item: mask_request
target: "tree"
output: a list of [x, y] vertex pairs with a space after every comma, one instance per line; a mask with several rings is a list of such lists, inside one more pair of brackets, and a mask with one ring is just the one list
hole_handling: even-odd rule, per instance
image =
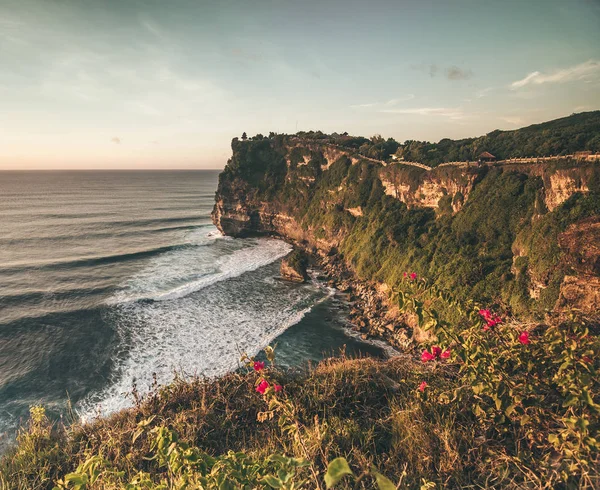
[[242, 137], [241, 135], [241, 139], [245, 141], [246, 139], [247, 141], [247, 136], [246, 132], [243, 132]]

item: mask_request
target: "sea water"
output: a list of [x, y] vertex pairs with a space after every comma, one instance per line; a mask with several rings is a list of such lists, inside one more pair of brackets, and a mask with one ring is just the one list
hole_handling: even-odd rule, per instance
[[347, 307], [329, 288], [315, 280], [300, 285], [279, 279], [279, 262], [292, 248], [285, 242], [271, 237], [238, 239], [222, 236], [210, 221], [219, 171], [93, 171], [87, 172], [0, 172], [0, 432], [9, 440], [32, 404], [43, 404], [55, 418], [66, 412], [68, 399], [78, 415], [87, 418], [113, 412], [133, 403], [129, 394], [134, 384], [143, 393], [155, 382], [166, 384], [176, 375], [217, 376], [238, 368], [241, 353], [255, 355], [268, 344], [278, 343], [278, 359], [283, 366], [299, 366], [345, 347], [348, 354], [381, 354], [383, 350], [351, 336], [346, 326]]

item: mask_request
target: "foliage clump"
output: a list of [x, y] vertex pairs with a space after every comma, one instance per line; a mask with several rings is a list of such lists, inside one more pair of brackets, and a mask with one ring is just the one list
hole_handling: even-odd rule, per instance
[[330, 358], [304, 373], [277, 370], [273, 348], [266, 348], [266, 361], [242, 357], [247, 368], [215, 380], [177, 380], [139, 400], [135, 407], [85, 425], [53, 426], [40, 407], [33, 407], [31, 423], [20, 435], [19, 444], [0, 461], [0, 486], [12, 489], [125, 489], [129, 490], [271, 488], [351, 488], [389, 490], [393, 488], [594, 488], [599, 482], [598, 437], [599, 421], [598, 340], [596, 328], [576, 318], [557, 327], [514, 324], [474, 303], [463, 304], [446, 299], [460, 319], [457, 323], [446, 321], [430, 305], [431, 298], [445, 294], [412, 272], [403, 279], [403, 288], [396, 291], [399, 308], [415, 310], [423, 327], [435, 332], [437, 345], [425, 344], [419, 362], [406, 355], [389, 360]]

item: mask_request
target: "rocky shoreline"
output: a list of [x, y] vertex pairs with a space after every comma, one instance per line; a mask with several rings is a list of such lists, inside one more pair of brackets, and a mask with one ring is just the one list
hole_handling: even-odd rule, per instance
[[406, 323], [405, 317], [401, 315], [397, 307], [390, 302], [387, 288], [376, 283], [360, 280], [356, 276], [336, 254], [326, 254], [317, 252], [309, 255], [321, 272], [318, 278], [344, 296], [350, 304], [349, 319], [353, 329], [360, 334], [364, 340], [381, 340], [388, 343], [395, 348], [406, 350], [412, 343], [412, 330]]

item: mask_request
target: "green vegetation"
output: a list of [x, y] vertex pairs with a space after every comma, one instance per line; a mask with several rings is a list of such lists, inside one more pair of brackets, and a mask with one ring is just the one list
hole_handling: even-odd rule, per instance
[[388, 159], [393, 153], [407, 161], [419, 162], [434, 167], [444, 162], [477, 160], [479, 155], [485, 151], [492, 153], [498, 159], [570, 155], [580, 151], [600, 152], [600, 111], [592, 111], [573, 115], [559, 119], [511, 131], [496, 130], [480, 137], [457, 140], [443, 139], [436, 143], [413, 140], [408, 140], [401, 144], [392, 138], [384, 139], [379, 134], [370, 139], [338, 134], [327, 135], [319, 131], [301, 132], [295, 135], [303, 139], [314, 140], [331, 143], [352, 149], [367, 157], [383, 160]]
[[[87, 425], [53, 426], [41, 407], [33, 407], [30, 423], [19, 435], [17, 446], [0, 460], [0, 486], [9, 489], [124, 489], [128, 490], [274, 488], [344, 488], [389, 490], [395, 488], [594, 488], [600, 483], [598, 445], [600, 383], [597, 374], [598, 332], [577, 318], [556, 327], [507, 324], [488, 310], [478, 310], [477, 304], [455, 302], [431, 284], [412, 276], [396, 292], [400, 308], [416, 312], [422, 326], [436, 334], [440, 346], [426, 347], [419, 363], [404, 356], [387, 361], [339, 358], [327, 360], [303, 374], [276, 370], [274, 350], [267, 347], [266, 356], [271, 365], [243, 357], [249, 371], [229, 374], [217, 380], [196, 379], [159, 388], [129, 409]], [[431, 301], [441, 296], [460, 318], [455, 324], [441, 320]]]
[[[467, 199], [461, 192], [444, 196], [438, 203], [438, 209], [409, 207], [395, 198], [385, 194], [381, 179], [407, 186], [414, 195], [428, 173], [423, 169], [396, 164], [383, 167], [367, 160], [352, 164], [348, 156], [340, 156], [326, 171], [323, 152], [297, 144], [289, 153], [290, 167], [286, 166], [285, 147], [278, 149], [267, 140], [247, 142], [233, 157], [221, 178], [221, 195], [233, 194], [248, 182], [243, 193], [255, 201], [265, 201], [294, 217], [305, 230], [310, 230], [315, 238], [339, 242], [338, 250], [361, 279], [382, 281], [391, 286], [398, 285], [403, 271], [410, 270], [432, 279], [438, 287], [451, 291], [461, 300], [471, 298], [500, 305], [504, 311], [516, 315], [540, 318], [553, 307], [559, 296], [560, 283], [571, 267], [559, 245], [559, 236], [569, 225], [600, 214], [600, 167], [590, 164], [584, 169], [590, 193], [576, 194], [550, 214], [545, 207], [543, 179], [519, 169], [486, 167], [470, 170], [474, 185]], [[470, 180], [459, 168], [446, 167], [436, 170], [435, 178], [466, 186]], [[543, 285], [539, 298], [529, 297], [533, 283]], [[566, 166], [548, 164], [545, 171], [547, 176]], [[458, 202], [465, 203], [459, 213], [454, 213], [452, 205]], [[361, 209], [362, 216], [353, 216], [347, 209]]]
[[400, 153], [406, 160], [421, 162], [433, 166], [444, 162], [477, 160], [479, 154], [487, 150], [499, 159], [566, 155], [585, 150], [600, 152], [600, 111], [582, 113], [540, 124], [533, 125], [513, 131], [494, 131], [482, 137], [457, 140], [443, 139], [437, 143], [414, 141], [405, 141]]

